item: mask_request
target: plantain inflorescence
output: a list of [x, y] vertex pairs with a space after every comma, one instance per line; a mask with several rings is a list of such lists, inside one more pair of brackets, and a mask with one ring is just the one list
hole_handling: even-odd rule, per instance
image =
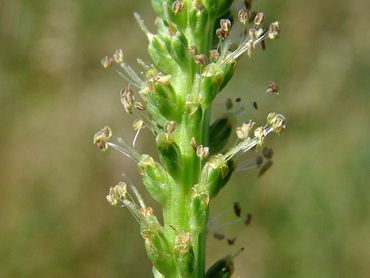
[[[137, 188], [126, 179], [110, 189], [106, 200], [113, 206], [126, 207], [138, 222], [148, 257], [153, 265], [153, 277], [198, 277], [230, 277], [234, 271], [234, 255], [229, 255], [218, 261], [206, 271], [205, 266], [205, 242], [211, 219], [209, 212], [210, 202], [223, 190], [234, 172], [254, 168], [258, 169], [261, 176], [272, 164], [272, 149], [264, 147], [265, 138], [272, 133], [280, 134], [285, 128], [285, 117], [277, 113], [269, 113], [264, 124], [258, 125], [252, 120], [238, 122], [246, 112], [239, 99], [233, 100], [226, 98], [226, 113], [211, 123], [211, 109], [215, 99], [230, 81], [242, 56], [251, 57], [258, 48], [265, 49], [265, 40], [273, 40], [279, 37], [281, 27], [278, 21], [266, 24], [265, 13], [253, 11], [251, 0], [238, 1], [227, 0], [152, 0], [152, 5], [157, 17], [155, 23], [156, 31], [152, 32], [146, 27], [142, 18], [134, 14], [139, 26], [148, 39], [148, 53], [152, 62], [137, 61], [141, 68], [140, 75], [126, 62], [124, 50], [119, 49], [110, 57], [102, 58], [101, 63], [105, 69], [111, 68], [124, 78], [128, 85], [121, 90], [119, 95], [123, 110], [133, 118], [134, 139], [130, 144], [120, 138], [112, 142], [112, 130], [106, 126], [94, 135], [94, 143], [102, 152], [112, 148], [134, 161], [142, 178], [142, 183], [149, 194], [160, 206], [163, 216], [163, 224], [158, 220], [152, 208], [146, 205]], [[158, 159], [134, 149], [140, 132], [144, 127], [152, 133], [158, 154]], [[267, 85], [266, 94], [278, 94], [279, 86], [272, 81]], [[237, 217], [241, 217], [240, 203], [234, 203], [234, 209]], [[215, 231], [215, 238], [222, 240], [226, 236]], [[252, 158], [242, 159], [246, 152], [253, 153]], [[251, 217], [249, 213], [244, 221], [249, 224]], [[235, 239], [229, 238], [227, 243], [234, 244]], [[258, 109], [257, 102], [253, 102], [253, 108]]]

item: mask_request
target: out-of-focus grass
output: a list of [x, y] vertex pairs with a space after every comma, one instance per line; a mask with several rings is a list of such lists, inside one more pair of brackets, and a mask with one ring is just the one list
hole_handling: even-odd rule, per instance
[[[112, 72], [104, 72], [99, 65], [99, 58], [123, 46], [128, 60], [133, 63], [138, 56], [147, 59], [145, 52], [145, 38], [133, 21], [132, 11], [141, 11], [149, 26], [153, 18], [148, 3], [135, 1], [57, 0], [22, 1], [18, 0], [3, 0], [0, 4], [0, 125], [1, 129], [0, 206], [0, 277], [149, 277], [151, 271], [136, 224], [127, 211], [111, 208], [104, 198], [109, 187], [119, 181], [122, 172], [129, 173], [135, 183], [139, 183], [134, 164], [113, 152], [100, 154], [91, 143], [93, 133], [104, 124], [110, 124], [117, 135], [131, 138], [130, 123], [120, 106], [117, 92], [126, 83]], [[236, 244], [231, 247], [210, 238], [208, 264], [243, 245], [247, 250], [236, 259], [236, 276], [245, 277], [365, 277], [370, 271], [370, 238], [369, 171], [370, 157], [369, 140], [370, 36], [367, 24], [369, 5], [366, 1], [351, 2], [338, 0], [324, 1], [255, 1], [255, 8], [264, 10], [268, 19], [280, 19], [284, 25], [280, 41], [268, 43], [266, 52], [259, 51], [251, 60], [244, 58], [233, 81], [218, 100], [220, 104], [228, 96], [241, 96], [247, 106], [262, 93], [269, 79], [276, 80], [281, 88], [281, 96], [264, 98], [259, 102], [260, 110], [248, 109], [245, 118], [253, 117], [261, 121], [267, 112], [276, 111], [286, 114], [288, 129], [283, 135], [270, 139], [269, 144], [275, 148], [274, 167], [262, 179], [256, 179], [256, 172], [238, 173], [212, 207], [213, 215], [226, 210], [223, 221], [232, 218], [231, 206], [234, 201], [240, 201], [243, 210], [253, 213], [252, 226], [234, 225], [223, 229], [228, 236], [237, 236]], [[146, 134], [139, 148], [151, 152], [150, 135]]]

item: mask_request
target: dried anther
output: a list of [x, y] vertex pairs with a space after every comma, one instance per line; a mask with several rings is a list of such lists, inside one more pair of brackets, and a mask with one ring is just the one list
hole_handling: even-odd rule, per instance
[[272, 167], [273, 163], [271, 160], [268, 160], [261, 168], [258, 174], [258, 177], [260, 177], [264, 174]]
[[271, 80], [268, 84], [266, 91], [266, 93], [272, 93], [277, 94], [279, 91], [279, 87], [276, 82], [272, 81]]
[[252, 215], [249, 213], [247, 213], [245, 217], [244, 222], [245, 225], [249, 225], [251, 223], [252, 219]]
[[264, 147], [263, 151], [262, 152], [263, 156], [267, 159], [271, 159], [273, 156], [273, 149], [268, 147]]
[[235, 202], [233, 207], [235, 215], [238, 217], [242, 216], [241, 215], [241, 209], [240, 204], [239, 202]]
[[258, 105], [256, 101], [252, 101], [254, 102], [252, 104], [255, 110], [258, 110]]
[[195, 63], [200, 65], [205, 66], [207, 63], [207, 59], [206, 55], [202, 54], [196, 54], [195, 56], [194, 54], [194, 59]]
[[236, 240], [236, 238], [229, 238], [231, 239], [227, 239], [228, 246], [229, 245], [234, 245]]
[[213, 235], [215, 239], [219, 240], [223, 240], [225, 237], [225, 235], [219, 232], [215, 232]]

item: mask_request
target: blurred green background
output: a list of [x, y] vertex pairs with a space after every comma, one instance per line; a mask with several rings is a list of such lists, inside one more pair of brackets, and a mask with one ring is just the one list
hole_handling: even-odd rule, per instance
[[[137, 57], [146, 58], [146, 38], [139, 30], [132, 15], [134, 11], [140, 12], [152, 29], [154, 17], [148, 1], [84, 0], [0, 0], [0, 146], [0, 277], [151, 277], [151, 269], [146, 257], [137, 224], [126, 210], [111, 207], [104, 199], [109, 187], [117, 183], [124, 171], [141, 187], [134, 164], [114, 152], [100, 153], [92, 143], [93, 133], [108, 123], [117, 136], [132, 139], [131, 120], [122, 110], [119, 100], [119, 91], [126, 83], [112, 71], [105, 72], [99, 64], [100, 58], [122, 47], [129, 62], [134, 64]], [[223, 213], [220, 224], [233, 219], [232, 206], [234, 201], [239, 201], [244, 212], [252, 212], [253, 220], [249, 227], [238, 224], [223, 228], [221, 232], [237, 237], [234, 247], [208, 237], [208, 264], [244, 245], [246, 249], [236, 260], [236, 277], [369, 277], [370, 269], [370, 150], [369, 115], [370, 61], [369, 2], [334, 0], [328, 1], [283, 0], [279, 1], [256, 0], [254, 9], [264, 11], [268, 21], [279, 19], [283, 25], [281, 40], [269, 43], [265, 52], [260, 51], [251, 59], [243, 58], [233, 81], [217, 101], [222, 104], [226, 97], [241, 97], [248, 108], [245, 118], [262, 119], [270, 111], [283, 112], [287, 117], [288, 130], [280, 136], [272, 136], [267, 143], [275, 149], [274, 166], [263, 178], [257, 179], [256, 172], [238, 173], [212, 206], [212, 214]], [[259, 101], [260, 110], [255, 111], [248, 106], [263, 92], [269, 80], [275, 80], [281, 87], [280, 97], [270, 96]], [[139, 149], [146, 152], [153, 151], [150, 134], [145, 131], [139, 141]], [[223, 105], [216, 105], [215, 115], [220, 115]]]

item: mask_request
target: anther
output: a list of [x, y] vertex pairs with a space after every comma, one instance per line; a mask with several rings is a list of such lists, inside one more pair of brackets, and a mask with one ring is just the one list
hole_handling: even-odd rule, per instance
[[132, 114], [132, 108], [134, 103], [134, 99], [133, 92], [130, 87], [125, 87], [127, 88], [122, 89], [120, 93], [121, 101], [122, 104], [124, 108], [127, 113]]
[[235, 215], [238, 217], [242, 216], [241, 215], [241, 209], [240, 204], [239, 202], [235, 202], [233, 207]]
[[246, 9], [243, 9], [238, 12], [238, 18], [241, 23], [245, 25], [250, 19], [251, 15], [250, 16], [250, 11]]
[[165, 123], [164, 128], [165, 132], [168, 133], [173, 133], [175, 131], [176, 127], [176, 122], [174, 121], [169, 121]]
[[264, 19], [264, 13], [260, 12], [258, 13], [257, 13], [254, 19], [254, 23], [258, 28], [261, 25]]
[[175, 13], [173, 14], [177, 14], [183, 10], [184, 5], [183, 1], [179, 0], [178, 0], [174, 2], [172, 6], [172, 11]]
[[119, 64], [123, 62], [123, 50], [121, 49], [117, 49], [114, 53], [113, 55], [114, 61], [118, 64]]
[[207, 63], [207, 59], [206, 55], [202, 54], [196, 54], [195, 56], [194, 54], [194, 59], [195, 63], [200, 65], [205, 66]]
[[111, 66], [113, 63], [113, 59], [109, 57], [105, 56], [101, 61], [102, 66], [106, 69], [110, 67], [111, 67]]
[[211, 63], [212, 62], [217, 62], [218, 58], [219, 60], [220, 55], [218, 51], [219, 50], [214, 49], [212, 50], [210, 50], [210, 55], [209, 55]]
[[252, 219], [252, 215], [249, 213], [247, 213], [245, 217], [244, 222], [245, 225], [249, 225], [251, 223]]
[[220, 25], [221, 29], [225, 31], [225, 32], [229, 32], [229, 31], [231, 27], [231, 21], [228, 19], [221, 19], [220, 21]]
[[277, 21], [272, 23], [271, 24], [269, 28], [268, 35], [268, 36], [270, 39], [274, 39], [278, 38], [278, 35], [279, 37], [281, 27], [279, 22]]
[[236, 238], [231, 238], [227, 239], [228, 246], [229, 245], [234, 245], [236, 240]]
[[276, 82], [272, 81], [271, 80], [268, 84], [266, 91], [266, 93], [269, 93], [278, 94], [279, 90], [279, 87]]
[[262, 152], [263, 156], [267, 159], [271, 159], [273, 156], [273, 149], [268, 147], [264, 147], [263, 151]]
[[204, 145], [199, 145], [196, 150], [196, 154], [199, 158], [203, 159], [208, 156], [209, 152], [209, 148], [207, 147], [202, 146]]

